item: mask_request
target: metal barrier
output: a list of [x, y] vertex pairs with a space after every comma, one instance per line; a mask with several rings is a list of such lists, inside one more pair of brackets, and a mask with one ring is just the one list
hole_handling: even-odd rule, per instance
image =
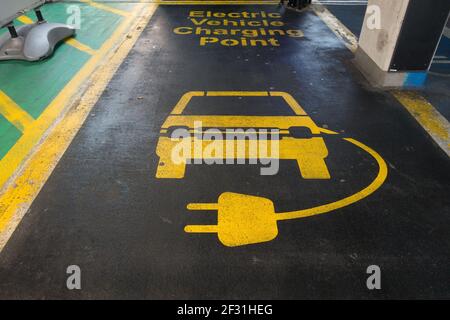
[[[46, 58], [52, 55], [57, 44], [61, 41], [75, 34], [75, 29], [67, 25], [58, 23], [48, 23], [44, 18], [40, 9], [43, 4], [51, 1], [39, 0], [4, 0], [0, 2], [0, 27], [7, 27], [9, 32], [0, 37], [0, 60], [17, 60], [38, 61]], [[21, 26], [16, 28], [13, 21], [18, 17], [34, 9], [37, 21], [34, 23]]]

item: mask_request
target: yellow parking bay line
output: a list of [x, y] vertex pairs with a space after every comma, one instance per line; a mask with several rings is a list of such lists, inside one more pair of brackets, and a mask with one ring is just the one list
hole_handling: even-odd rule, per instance
[[[95, 50], [73, 38], [68, 38], [70, 39], [65, 40], [65, 43], [73, 47], [90, 55], [94, 55], [97, 51]], [[25, 24], [33, 24], [34, 22], [33, 20], [26, 16], [22, 16], [17, 19], [17, 20]]]
[[450, 156], [450, 123], [424, 98], [415, 92], [407, 91], [394, 91], [392, 93], [398, 100], [410, 113], [417, 121], [430, 135], [441, 148]]
[[94, 55], [96, 52], [97, 51], [84, 44], [78, 41], [74, 38], [70, 38], [66, 40], [65, 43], [79, 50], [80, 51], [87, 53], [90, 55]]
[[[416, 93], [409, 91], [393, 91], [392, 94], [409, 112], [449, 157], [450, 155], [450, 138], [449, 140], [450, 129], [449, 122], [423, 97]], [[344, 42], [348, 49], [355, 53], [358, 47], [358, 38], [327, 9], [319, 2], [311, 6], [313, 10], [329, 28], [332, 31]]]
[[9, 97], [2, 91], [0, 89], [0, 114], [4, 117], [18, 129], [22, 133], [33, 124], [34, 120], [28, 113], [19, 106]]
[[28, 17], [23, 15], [23, 16], [18, 17], [17, 20], [22, 23], [25, 24], [32, 24], [35, 22], [30, 18]]
[[111, 7], [91, 0], [79, 0], [79, 1], [89, 5], [96, 8], [116, 14], [116, 15], [120, 15], [125, 17], [129, 15], [129, 12]]
[[[31, 130], [26, 131], [20, 139], [0, 162], [0, 184], [4, 184], [15, 171], [45, 134], [46, 136], [14, 178], [5, 186], [0, 196], [0, 251], [4, 246], [53, 170], [110, 80], [135, 43], [156, 9], [158, 5], [150, 4], [136, 6], [138, 7], [122, 23], [113, 35], [87, 63], [45, 110], [43, 114], [36, 120]], [[80, 95], [80, 91], [87, 87], [89, 87], [79, 101], [75, 102]], [[57, 120], [63, 112], [70, 109], [58, 122]]]

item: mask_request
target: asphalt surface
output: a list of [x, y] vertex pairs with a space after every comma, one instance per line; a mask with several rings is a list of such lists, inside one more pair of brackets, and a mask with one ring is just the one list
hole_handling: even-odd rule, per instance
[[[352, 55], [314, 13], [286, 11], [275, 6], [161, 6], [106, 90], [0, 256], [0, 298], [137, 298], [192, 299], [233, 298], [237, 299], [354, 298], [450, 298], [450, 232], [450, 160], [390, 93], [372, 90], [351, 63]], [[258, 165], [188, 165], [184, 179], [159, 179], [155, 177], [159, 160], [156, 151], [161, 126], [183, 94], [190, 91], [281, 91], [291, 94], [318, 126], [335, 131], [339, 135], [322, 135], [329, 152], [326, 162], [332, 179], [325, 180], [303, 179], [294, 160], [281, 160], [279, 175], [261, 177]], [[388, 166], [388, 177], [382, 186], [368, 197], [346, 207], [318, 216], [278, 222], [279, 236], [268, 242], [231, 248], [223, 245], [214, 234], [188, 234], [182, 230], [189, 224], [216, 224], [218, 215], [213, 212], [190, 212], [185, 205], [194, 202], [215, 202], [223, 192], [234, 192], [268, 198], [274, 202], [276, 213], [319, 206], [351, 195], [366, 187], [377, 176], [378, 166], [373, 157], [342, 138], [355, 138], [380, 154]], [[188, 18], [190, 10], [222, 12], [281, 12], [286, 29], [302, 29], [304, 37], [279, 37], [279, 46], [224, 46], [217, 43], [200, 46], [199, 36], [174, 34], [173, 28], [193, 25]], [[289, 115], [290, 111], [274, 100], [236, 98], [230, 99], [197, 98], [185, 111], [191, 115]], [[66, 287], [66, 267], [77, 264], [82, 270], [82, 290], [69, 291]], [[366, 268], [378, 264], [382, 273], [382, 290], [371, 291], [366, 288]]]

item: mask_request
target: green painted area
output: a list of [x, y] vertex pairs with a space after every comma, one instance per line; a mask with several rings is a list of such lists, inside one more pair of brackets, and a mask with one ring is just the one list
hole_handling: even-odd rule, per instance
[[109, 0], [107, 4], [108, 5], [117, 9], [118, 9], [131, 12], [133, 9], [137, 4], [136, 2], [132, 3], [134, 2], [129, 3], [125, 2], [122, 0]]
[[[72, 22], [70, 18], [74, 14], [75, 14], [78, 7], [81, 15], [80, 25], [80, 29], [77, 30], [76, 39], [82, 43], [94, 49], [99, 49], [104, 42], [113, 34], [115, 30], [124, 17], [93, 7], [83, 3], [53, 3], [42, 7], [42, 12], [46, 20], [51, 22], [64, 23]], [[35, 20], [34, 14], [32, 12], [27, 14], [28, 17]], [[110, 5], [108, 3], [104, 5]]]
[[[90, 55], [71, 46], [63, 43], [57, 49], [52, 57], [44, 61], [36, 62], [14, 61], [0, 61], [0, 89], [4, 92], [22, 108], [28, 112], [34, 119], [38, 118], [50, 103], [85, 64], [90, 59]], [[50, 22], [69, 23], [69, 18], [79, 7], [81, 15], [81, 28], [77, 30], [76, 39], [85, 45], [97, 50], [109, 39], [123, 19], [122, 16], [80, 2], [68, 2], [64, 3], [52, 3], [41, 7], [45, 19]], [[22, 134], [5, 119], [0, 118], [0, 160], [14, 144]], [[102, 4], [126, 11], [131, 11], [136, 4], [110, 1]], [[32, 11], [26, 15], [35, 21], [36, 17]], [[4, 28], [0, 30], [0, 35], [8, 31]], [[16, 21], [15, 26], [21, 26], [20, 22]]]
[[17, 129], [2, 116], [0, 114], [0, 159], [4, 157], [5, 155], [21, 136], [21, 132]]
[[90, 57], [89, 55], [76, 49], [66, 45], [61, 45], [52, 58], [38, 62], [14, 61], [5, 61], [0, 63], [0, 89], [4, 92], [23, 109], [36, 119], [45, 109], [55, 97], [81, 68]]

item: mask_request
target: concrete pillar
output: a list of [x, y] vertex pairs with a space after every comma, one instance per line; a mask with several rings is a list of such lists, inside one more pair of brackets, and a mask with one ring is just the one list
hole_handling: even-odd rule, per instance
[[424, 84], [435, 53], [448, 18], [450, 9], [450, 0], [369, 0], [366, 14], [359, 42], [359, 46], [355, 54], [356, 64], [370, 82], [375, 86], [388, 87], [419, 87]]

